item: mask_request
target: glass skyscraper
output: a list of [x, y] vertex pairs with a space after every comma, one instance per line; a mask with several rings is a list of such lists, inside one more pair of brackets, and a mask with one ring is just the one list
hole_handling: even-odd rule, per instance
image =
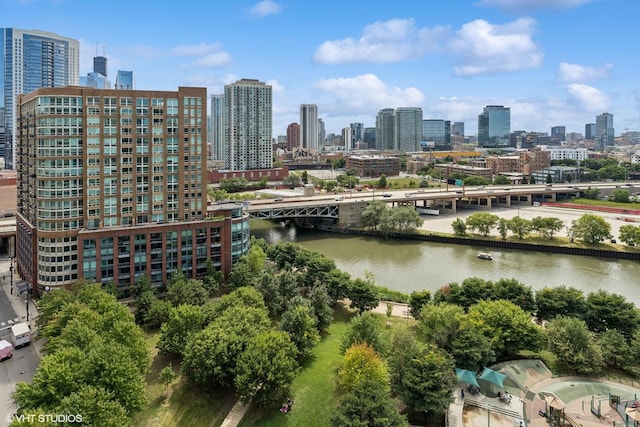
[[511, 142], [510, 133], [510, 108], [499, 105], [489, 105], [484, 108], [483, 113], [478, 116], [478, 146], [482, 148], [496, 148], [514, 146]]
[[301, 147], [318, 151], [319, 147], [318, 111], [317, 105], [313, 104], [302, 104], [300, 107], [300, 123], [301, 143]]
[[6, 125], [4, 139], [6, 145], [5, 156], [6, 168], [15, 169], [15, 152], [14, 135], [16, 135], [16, 120], [15, 115], [17, 98], [19, 94], [26, 94], [43, 87], [62, 87], [68, 85], [79, 85], [79, 41], [52, 33], [34, 30], [23, 30], [12, 28], [0, 28], [0, 108], [4, 108]]
[[418, 151], [422, 140], [422, 126], [423, 116], [422, 109], [417, 107], [400, 107], [395, 109], [394, 118], [395, 116], [394, 125], [395, 129], [394, 148], [399, 151], [404, 152], [413, 152]]
[[437, 150], [451, 150], [451, 122], [449, 121], [437, 119], [425, 119], [422, 123], [422, 139], [426, 144], [427, 147], [436, 149]]
[[118, 70], [116, 78], [116, 89], [132, 90], [135, 89], [133, 71], [128, 71]]
[[613, 114], [607, 113], [603, 113], [603, 114], [596, 116], [596, 133], [595, 137], [598, 144], [598, 148], [602, 149], [606, 149], [608, 147], [613, 147], [615, 142], [613, 122]]

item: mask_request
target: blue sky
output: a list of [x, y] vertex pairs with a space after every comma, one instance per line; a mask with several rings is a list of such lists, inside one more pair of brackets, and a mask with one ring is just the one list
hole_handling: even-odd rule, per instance
[[359, 0], [335, 1], [272, 0], [128, 1], [90, 2], [75, 0], [0, 0], [1, 26], [49, 31], [81, 41], [81, 76], [92, 71], [92, 59], [96, 52], [109, 58], [109, 77], [114, 82], [117, 69], [133, 70], [137, 89], [175, 90], [179, 86], [207, 86], [209, 95], [223, 93], [225, 85], [242, 78], [258, 79], [273, 86], [273, 135], [285, 134], [288, 123], [299, 122], [299, 104], [315, 102], [328, 132], [338, 133], [354, 121], [375, 127], [375, 116], [381, 108], [422, 107], [425, 118], [465, 122], [465, 134], [477, 134], [477, 116], [485, 105], [504, 105], [511, 108], [512, 130], [550, 131], [551, 126], [565, 125], [568, 132], [584, 132], [584, 123], [595, 123], [595, 116], [604, 112], [613, 113], [616, 134], [640, 129], [639, 35], [636, 19], [640, 14], [639, 0], [473, 0], [376, 2]]

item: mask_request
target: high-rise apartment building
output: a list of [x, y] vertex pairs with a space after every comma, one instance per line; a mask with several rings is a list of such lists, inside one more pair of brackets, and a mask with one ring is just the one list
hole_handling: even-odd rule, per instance
[[325, 125], [324, 121], [320, 118], [318, 120], [318, 139], [319, 147], [321, 147], [326, 144], [326, 140], [327, 138]]
[[241, 170], [268, 169], [273, 166], [272, 123], [272, 87], [254, 79], [242, 79], [225, 87], [225, 118], [225, 168], [232, 171]]
[[366, 127], [365, 129], [364, 127], [363, 137], [363, 141], [368, 149], [373, 149], [377, 148], [376, 143], [376, 128], [374, 127]]
[[319, 147], [318, 111], [317, 105], [313, 104], [302, 104], [300, 107], [300, 121], [301, 143], [301, 147], [318, 151]]
[[135, 86], [134, 80], [133, 71], [118, 70], [116, 77], [115, 89], [134, 90]]
[[602, 113], [596, 117], [596, 135], [595, 135], [599, 148], [604, 150], [608, 147], [613, 147], [615, 142], [614, 130], [613, 123], [613, 114], [607, 113]]
[[16, 133], [16, 119], [17, 99], [19, 94], [29, 93], [38, 88], [45, 87], [62, 87], [68, 85], [78, 85], [80, 81], [79, 74], [79, 42], [73, 39], [60, 36], [56, 34], [37, 30], [23, 30], [12, 28], [0, 28], [0, 100], [0, 108], [4, 108], [5, 114], [5, 133], [3, 138], [5, 142], [5, 156], [6, 168], [11, 169], [15, 168], [16, 145], [13, 138]]
[[301, 146], [300, 143], [300, 125], [297, 123], [292, 123], [287, 126], [286, 143], [286, 149], [290, 152]]
[[514, 146], [511, 142], [510, 133], [511, 135], [510, 124], [510, 108], [499, 105], [490, 105], [483, 108], [483, 113], [478, 116], [478, 146], [482, 148], [496, 148]]
[[423, 118], [422, 109], [418, 107], [398, 107], [394, 113], [394, 149], [403, 152], [414, 152], [420, 150], [420, 144], [422, 140], [422, 126]]
[[342, 140], [343, 146], [345, 150], [352, 150], [356, 147], [354, 147], [355, 140], [354, 140], [351, 127], [346, 127], [342, 129]]
[[594, 140], [596, 137], [596, 124], [594, 123], [589, 123], [585, 125], [585, 139], [588, 140]]
[[225, 150], [226, 146], [225, 141], [225, 126], [224, 113], [225, 115], [224, 93], [210, 96], [211, 105], [210, 110], [211, 123], [210, 146], [211, 160], [218, 162], [222, 162], [226, 159]]
[[451, 150], [451, 122], [446, 120], [434, 119], [425, 119], [422, 123], [422, 141], [426, 142], [428, 147], [438, 150]]
[[386, 108], [379, 111], [376, 117], [376, 148], [379, 150], [393, 150], [394, 148], [395, 126], [394, 109], [390, 108]]
[[249, 220], [240, 203], [207, 207], [206, 147], [207, 89], [182, 87], [175, 91], [159, 91], [105, 90], [68, 86], [63, 88], [42, 88], [17, 98], [17, 209], [16, 258], [19, 274], [38, 292], [68, 286], [83, 278], [103, 284], [112, 283], [125, 295], [142, 275], [147, 275], [154, 284], [164, 284], [174, 271], [181, 271], [187, 278], [203, 278], [210, 262], [225, 274], [230, 271], [232, 263], [248, 251], [249, 243]]

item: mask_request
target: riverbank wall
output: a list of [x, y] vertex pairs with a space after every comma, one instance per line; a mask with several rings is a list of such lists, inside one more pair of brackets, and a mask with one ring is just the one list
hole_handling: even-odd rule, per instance
[[602, 249], [588, 248], [583, 248], [549, 245], [534, 244], [523, 242], [506, 241], [496, 240], [488, 240], [477, 238], [435, 235], [431, 234], [395, 233], [384, 234], [373, 230], [349, 229], [334, 229], [333, 232], [372, 237], [379, 237], [392, 239], [422, 241], [440, 243], [457, 244], [461, 245], [529, 251], [585, 256], [640, 261], [640, 252], [627, 252]]

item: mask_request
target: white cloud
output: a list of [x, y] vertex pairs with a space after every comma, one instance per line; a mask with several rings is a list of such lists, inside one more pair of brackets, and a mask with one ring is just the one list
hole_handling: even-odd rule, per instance
[[174, 47], [169, 50], [169, 54], [176, 56], [193, 57], [197, 57], [194, 61], [193, 66], [212, 68], [223, 66], [229, 64], [231, 61], [231, 55], [223, 50], [220, 43], [200, 43], [195, 45], [182, 45]]
[[259, 2], [249, 9], [249, 14], [254, 17], [261, 18], [270, 15], [276, 14], [280, 12], [281, 8], [276, 2], [268, 0], [263, 1]]
[[558, 10], [559, 9], [568, 9], [581, 6], [595, 0], [482, 0], [477, 3], [478, 6], [495, 7], [509, 12], [518, 13], [535, 10], [548, 9]]
[[613, 65], [608, 63], [598, 67], [587, 67], [577, 64], [573, 64], [562, 62], [559, 66], [556, 76], [558, 82], [563, 83], [569, 83], [584, 82], [596, 80], [608, 79], [610, 71], [613, 69]]
[[194, 56], [205, 55], [210, 53], [219, 51], [221, 49], [221, 45], [218, 43], [213, 43], [209, 44], [205, 43], [201, 43], [194, 45], [182, 45], [176, 46], [170, 49], [170, 54], [181, 56]]
[[610, 98], [603, 92], [591, 86], [575, 83], [567, 85], [567, 90], [569, 94], [571, 102], [576, 104], [587, 111], [607, 111], [612, 105]]
[[317, 82], [313, 85], [317, 90], [331, 95], [335, 100], [335, 104], [326, 109], [335, 113], [355, 115], [362, 113], [371, 113], [374, 117], [381, 108], [409, 107], [421, 107], [425, 101], [425, 97], [420, 90], [413, 87], [402, 88], [388, 85], [382, 81], [374, 74], [364, 74], [350, 78], [337, 78], [325, 79]]
[[231, 61], [231, 56], [226, 52], [217, 52], [215, 53], [211, 53], [201, 57], [196, 61], [197, 65], [205, 67], [218, 67], [229, 64]]
[[314, 60], [319, 63], [334, 64], [369, 62], [388, 63], [418, 58], [427, 52], [439, 50], [440, 40], [448, 31], [447, 27], [437, 26], [431, 29], [427, 28], [416, 28], [414, 19], [394, 19], [383, 22], [379, 21], [365, 27], [362, 35], [359, 39], [349, 38], [341, 40], [326, 41], [319, 46], [314, 55]]
[[468, 76], [509, 72], [541, 66], [544, 55], [532, 39], [536, 21], [529, 18], [522, 18], [503, 25], [493, 25], [483, 20], [476, 20], [466, 24], [456, 33], [456, 38], [450, 43], [451, 51], [456, 55], [458, 64], [454, 68], [454, 73], [459, 76]]

